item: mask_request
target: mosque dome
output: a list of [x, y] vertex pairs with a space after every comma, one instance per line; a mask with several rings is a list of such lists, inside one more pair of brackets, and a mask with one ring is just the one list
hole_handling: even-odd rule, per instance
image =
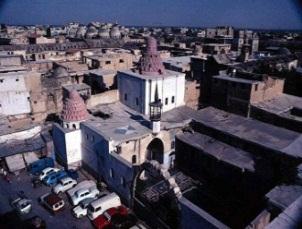
[[143, 55], [140, 60], [140, 70], [142, 74], [150, 75], [154, 75], [163, 74], [165, 71], [165, 69], [160, 56], [157, 50], [157, 42], [155, 38], [151, 37], [149, 37], [147, 41], [147, 49], [145, 53]]
[[76, 35], [76, 37], [80, 38], [85, 36], [86, 32], [86, 28], [84, 26], [80, 26], [77, 30]]
[[53, 77], [58, 78], [69, 76], [69, 74], [66, 68], [62, 66], [57, 66], [59, 67], [54, 68], [53, 73], [52, 72]]
[[79, 94], [76, 90], [74, 90], [70, 92], [68, 98], [66, 98], [63, 104], [63, 109], [61, 115], [61, 119], [66, 122], [77, 122], [86, 120], [88, 118], [88, 114], [85, 103]]
[[98, 35], [99, 33], [99, 37], [104, 38], [109, 38], [110, 36], [110, 31], [106, 26], [102, 26], [99, 30]]
[[98, 32], [97, 28], [91, 25], [92, 26], [89, 26], [86, 33], [86, 37], [90, 38], [94, 37], [98, 35]]
[[121, 37], [121, 33], [119, 27], [116, 25], [117, 26], [113, 26], [110, 32], [111, 39], [112, 38], [120, 38]]

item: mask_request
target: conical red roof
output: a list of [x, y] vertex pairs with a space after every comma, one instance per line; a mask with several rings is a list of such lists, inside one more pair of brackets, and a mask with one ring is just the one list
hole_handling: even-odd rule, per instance
[[63, 109], [61, 115], [61, 119], [64, 121], [70, 122], [75, 121], [82, 121], [88, 118], [88, 114], [85, 103], [79, 94], [76, 90], [72, 90], [74, 91], [69, 92], [69, 97], [65, 99], [65, 100], [63, 104]]
[[163, 74], [165, 71], [161, 58], [157, 50], [157, 42], [155, 38], [151, 37], [149, 37], [147, 43], [147, 50], [142, 57], [140, 61], [140, 69], [142, 73], [142, 74], [153, 75]]

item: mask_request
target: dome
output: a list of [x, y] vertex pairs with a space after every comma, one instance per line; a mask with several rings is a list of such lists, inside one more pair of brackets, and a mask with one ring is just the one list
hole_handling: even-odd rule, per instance
[[113, 38], [120, 38], [121, 37], [121, 33], [119, 27], [118, 26], [114, 26], [114, 28], [113, 26], [110, 32], [110, 36]]
[[53, 76], [56, 78], [59, 78], [69, 76], [69, 74], [66, 68], [62, 66], [59, 66], [55, 68], [53, 72]]
[[80, 38], [80, 37], [84, 37], [86, 33], [86, 28], [84, 26], [80, 26], [82, 27], [79, 27], [76, 33], [76, 36]]
[[165, 71], [161, 58], [157, 50], [157, 42], [155, 38], [151, 37], [149, 37], [147, 43], [147, 49], [140, 60], [140, 72], [141, 70], [142, 74], [151, 75], [163, 74]]
[[92, 37], [97, 36], [98, 32], [97, 28], [93, 26], [91, 26], [87, 29], [86, 36], [88, 37]]
[[88, 114], [85, 103], [79, 94], [76, 90], [72, 90], [74, 91], [69, 92], [69, 97], [65, 99], [64, 103], [63, 104], [63, 109], [61, 115], [61, 119], [64, 121], [68, 122], [83, 121], [87, 119], [88, 118]]
[[108, 30], [106, 27], [102, 27], [101, 29], [100, 27], [99, 33], [98, 33], [100, 37], [105, 38], [109, 38], [110, 36], [109, 28]]

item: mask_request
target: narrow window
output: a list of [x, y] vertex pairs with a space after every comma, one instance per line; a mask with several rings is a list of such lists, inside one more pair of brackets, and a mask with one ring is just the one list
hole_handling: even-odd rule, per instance
[[113, 178], [114, 178], [114, 172], [112, 168], [110, 170], [110, 177]]
[[121, 177], [121, 184], [125, 189], [126, 185], [126, 181], [124, 177]]
[[176, 97], [172, 96], [172, 100], [171, 100], [173, 104], [175, 102], [175, 98]]
[[175, 141], [172, 141], [171, 144], [171, 149], [174, 149], [175, 147]]
[[136, 98], [136, 106], [140, 105], [139, 104], [139, 100], [140, 99]]
[[255, 91], [259, 90], [258, 89], [258, 84], [256, 84], [255, 87]]
[[169, 104], [168, 103], [168, 98], [165, 98], [165, 105]]
[[125, 93], [124, 96], [124, 100], [127, 101], [127, 93]]
[[136, 155], [133, 155], [132, 158], [132, 164], [136, 164], [137, 163], [137, 159]]

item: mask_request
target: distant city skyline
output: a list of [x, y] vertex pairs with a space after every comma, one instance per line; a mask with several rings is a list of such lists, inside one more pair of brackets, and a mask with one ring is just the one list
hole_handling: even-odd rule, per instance
[[117, 22], [123, 25], [144, 26], [175, 26], [208, 27], [229, 25], [240, 28], [269, 29], [290, 29], [297, 30], [302, 29], [302, 9], [299, 0], [213, 0], [167, 0], [163, 1], [159, 0], [126, 0], [122, 1], [114, 0], [90, 0], [86, 1], [78, 0], [53, 0], [49, 1], [43, 0], [1, 0], [0, 5], [0, 23], [11, 24], [48, 24], [59, 25], [74, 21], [85, 24], [91, 21], [113, 22]]

